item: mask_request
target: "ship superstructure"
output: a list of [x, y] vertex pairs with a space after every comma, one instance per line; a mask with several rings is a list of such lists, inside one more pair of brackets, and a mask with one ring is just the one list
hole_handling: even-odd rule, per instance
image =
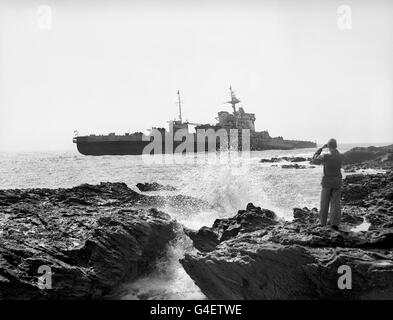
[[236, 96], [231, 86], [230, 88], [230, 92], [231, 100], [226, 103], [231, 105], [233, 110], [233, 114], [227, 111], [222, 111], [218, 112], [218, 118], [217, 116], [218, 123], [222, 128], [229, 129], [233, 128], [242, 129], [248, 129], [252, 132], [255, 132], [255, 114], [251, 113], [246, 113], [242, 107], [238, 107], [238, 111], [235, 106], [241, 102]]
[[[225, 129], [228, 133], [232, 129], [238, 129], [239, 135], [241, 135], [241, 129], [249, 129], [250, 133], [250, 146], [251, 150], [283, 149], [310, 148], [316, 147], [316, 143], [309, 141], [285, 140], [281, 137], [270, 137], [268, 131], [255, 131], [255, 124], [256, 118], [254, 113], [246, 113], [242, 107], [236, 107], [241, 101], [237, 98], [231, 86], [230, 89], [230, 100], [226, 103], [231, 105], [233, 112], [225, 111], [218, 112], [217, 123], [213, 125], [209, 124], [200, 124], [188, 122], [183, 122], [182, 115], [182, 105], [179, 89], [177, 92], [178, 100], [179, 116], [178, 120], [169, 121], [169, 131], [164, 128], [151, 128], [158, 130], [161, 134], [163, 138], [161, 152], [168, 152], [173, 153], [183, 141], [171, 141], [171, 148], [165, 148], [165, 138], [168, 133], [174, 134], [181, 129], [189, 134], [197, 135], [194, 133], [189, 133], [189, 125], [194, 125], [196, 130], [207, 130], [211, 129], [215, 131]], [[143, 139], [143, 132], [136, 132], [131, 134], [117, 135], [114, 132], [107, 135], [99, 135], [77, 136], [73, 138], [73, 142], [77, 144], [78, 151], [85, 155], [138, 155], [143, 154], [145, 147], [153, 140], [153, 136]], [[208, 151], [207, 145], [201, 148], [194, 147], [194, 151], [201, 150]], [[217, 149], [219, 149], [219, 143], [217, 143]], [[238, 142], [241, 143], [241, 137]], [[198, 141], [195, 137], [194, 141]]]

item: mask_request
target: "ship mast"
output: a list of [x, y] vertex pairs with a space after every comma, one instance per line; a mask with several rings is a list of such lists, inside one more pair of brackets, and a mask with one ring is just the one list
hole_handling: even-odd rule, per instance
[[227, 103], [231, 104], [234, 112], [233, 114], [236, 115], [236, 104], [240, 103], [240, 100], [235, 96], [235, 92], [233, 90], [231, 86], [230, 86], [231, 100], [227, 102]]
[[180, 91], [178, 90], [177, 92], [178, 98], [179, 114], [180, 123], [182, 123], [182, 119], [181, 104]]

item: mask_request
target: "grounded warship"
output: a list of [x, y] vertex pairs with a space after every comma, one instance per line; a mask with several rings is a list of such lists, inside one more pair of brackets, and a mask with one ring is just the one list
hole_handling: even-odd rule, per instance
[[[175, 153], [177, 147], [184, 142], [184, 138], [182, 141], [173, 141], [173, 134], [180, 130], [186, 130], [187, 133], [195, 136], [195, 133], [188, 133], [189, 125], [194, 125], [196, 131], [201, 130], [207, 130], [211, 129], [215, 131], [223, 129], [228, 132], [232, 129], [249, 129], [250, 135], [250, 139], [249, 146], [250, 150], [263, 150], [280, 149], [284, 150], [316, 147], [316, 143], [311, 141], [285, 140], [281, 136], [277, 137], [270, 137], [268, 131], [255, 132], [255, 114], [251, 113], [246, 113], [242, 107], [236, 108], [236, 104], [241, 103], [230, 86], [231, 101], [226, 102], [232, 106], [233, 112], [222, 111], [218, 112], [217, 122], [215, 125], [205, 124], [199, 124], [182, 121], [180, 92], [178, 91], [179, 120], [169, 121], [169, 132], [162, 128], [151, 128], [158, 130], [164, 138], [168, 133], [171, 133], [170, 149], [165, 146], [165, 138], [161, 141], [163, 147], [149, 153]], [[153, 136], [146, 138], [142, 132], [136, 132], [131, 134], [117, 135], [113, 132], [108, 135], [97, 135], [93, 134], [86, 136], [80, 136], [76, 135], [73, 139], [73, 143], [77, 143], [77, 148], [80, 153], [86, 155], [140, 155], [144, 153], [145, 147], [153, 141]], [[195, 144], [194, 151], [212, 151], [208, 147], [208, 143], [206, 140], [202, 149]], [[217, 141], [215, 150], [219, 150], [220, 146]], [[239, 143], [242, 139], [239, 135]]]

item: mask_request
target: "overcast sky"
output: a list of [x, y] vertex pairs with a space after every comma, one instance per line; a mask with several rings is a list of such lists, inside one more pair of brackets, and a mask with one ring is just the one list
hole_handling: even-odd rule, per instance
[[[62, 1], [0, 1], [0, 151], [73, 149], [72, 138], [74, 129], [81, 134], [144, 131], [152, 126], [167, 126], [166, 121], [177, 117], [176, 90], [180, 90], [184, 100], [183, 119], [199, 123], [214, 123], [218, 110], [232, 111], [224, 102], [229, 100], [229, 85], [233, 86], [246, 112], [256, 113], [256, 130], [268, 130], [272, 136], [281, 135], [285, 138], [316, 140], [321, 143], [334, 136], [340, 142], [393, 142], [393, 1], [251, 1]], [[337, 24], [337, 8], [345, 3], [352, 9], [352, 29], [341, 30]], [[49, 5], [52, 16], [51, 29], [42, 21], [48, 17], [39, 5]]]

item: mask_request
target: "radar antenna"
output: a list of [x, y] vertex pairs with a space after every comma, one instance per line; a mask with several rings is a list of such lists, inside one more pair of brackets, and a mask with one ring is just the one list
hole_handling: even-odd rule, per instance
[[233, 90], [231, 86], [230, 86], [231, 100], [227, 102], [227, 103], [231, 104], [234, 111], [234, 116], [236, 113], [236, 104], [240, 103], [240, 100], [235, 96], [235, 92]]

